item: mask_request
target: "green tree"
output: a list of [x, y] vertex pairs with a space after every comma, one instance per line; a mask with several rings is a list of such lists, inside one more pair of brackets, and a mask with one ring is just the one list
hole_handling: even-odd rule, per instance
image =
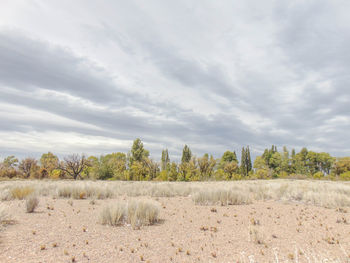
[[248, 176], [250, 171], [252, 170], [252, 164], [251, 159], [249, 146], [247, 146], [247, 148], [242, 147], [241, 162], [241, 168], [240, 166], [241, 174], [244, 176]]
[[170, 160], [168, 152], [168, 149], [164, 149], [162, 152], [161, 163], [161, 170], [164, 171], [169, 169]]
[[174, 162], [172, 162], [170, 168], [168, 179], [170, 181], [177, 181], [178, 173], [178, 168], [176, 163]]
[[145, 149], [144, 148], [142, 141], [138, 138], [134, 140], [131, 150], [131, 152], [129, 160], [130, 165], [132, 165], [134, 161], [141, 162], [146, 158], [148, 158], [149, 154], [149, 151]]
[[190, 149], [186, 144], [183, 149], [181, 161], [182, 163], [186, 163], [190, 162], [191, 158], [192, 158], [192, 154]]
[[[59, 162], [59, 160], [57, 156], [50, 152], [43, 154], [42, 155], [40, 159], [41, 171], [42, 178], [43, 177], [50, 177], [53, 175], [53, 171], [58, 168]], [[47, 173], [47, 176], [45, 176], [45, 173]]]
[[197, 159], [199, 171], [200, 173], [200, 179], [203, 180], [208, 180], [212, 175], [214, 171], [214, 168], [216, 164], [216, 160], [212, 157], [214, 156], [210, 156], [210, 159], [208, 154], [204, 154], [203, 157]]
[[18, 164], [18, 159], [14, 156], [7, 156], [0, 164], [0, 177], [5, 177], [12, 178], [17, 176], [18, 174], [17, 168]]
[[234, 162], [238, 163], [238, 160], [235, 152], [227, 151], [226, 151], [221, 158], [221, 162], [224, 163], [231, 162], [235, 161]]

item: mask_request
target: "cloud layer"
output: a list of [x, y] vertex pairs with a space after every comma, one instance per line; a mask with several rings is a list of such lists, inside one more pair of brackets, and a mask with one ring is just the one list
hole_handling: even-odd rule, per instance
[[295, 1], [288, 3], [277, 1], [219, 1], [150, 1], [145, 5], [132, 1], [101, 1], [96, 7], [96, 1], [75, 1], [35, 1], [31, 3], [12, 1], [0, 10], [0, 155], [38, 156], [42, 152], [52, 151], [60, 155], [77, 152], [97, 155], [117, 151], [128, 151], [134, 138], [140, 137], [156, 160], [162, 148], [168, 147], [173, 159], [178, 159], [186, 142], [198, 156], [208, 151], [218, 157], [227, 149], [239, 150], [243, 145], [250, 145], [255, 155], [271, 144], [299, 148], [303, 146], [319, 151], [326, 151], [338, 156], [350, 155], [348, 131], [350, 127], [349, 102], [350, 98], [349, 55], [350, 34], [349, 1]]

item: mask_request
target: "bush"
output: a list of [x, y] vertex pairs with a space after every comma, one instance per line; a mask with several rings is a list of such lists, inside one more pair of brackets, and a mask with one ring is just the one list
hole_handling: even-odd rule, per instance
[[203, 190], [195, 194], [193, 197], [195, 204], [204, 205], [212, 205], [219, 204], [223, 206], [230, 205], [236, 205], [247, 204], [251, 203], [251, 199], [249, 193], [250, 192], [244, 192], [241, 190], [235, 189], [233, 190], [220, 189], [216, 190]]
[[350, 180], [350, 171], [347, 171], [347, 172], [340, 174], [339, 178], [342, 180]]
[[30, 196], [26, 201], [26, 212], [29, 213], [30, 213], [34, 212], [39, 203], [39, 201], [37, 197], [35, 196]]
[[142, 227], [140, 226], [147, 225], [152, 225], [158, 221], [159, 208], [152, 202], [148, 201], [139, 201], [133, 200], [128, 204], [127, 209], [127, 222], [133, 226], [133, 228]]
[[117, 202], [114, 206], [110, 207], [105, 207], [102, 211], [100, 215], [100, 220], [101, 224], [115, 226], [121, 225], [126, 223], [131, 225], [134, 229], [139, 228], [142, 226], [155, 224], [158, 220], [159, 210], [159, 206], [150, 201], [142, 200], [134, 200], [128, 203], [122, 202]]
[[260, 179], [267, 179], [269, 176], [269, 172], [267, 170], [263, 169], [258, 169], [256, 173], [257, 178]]
[[101, 224], [106, 225], [117, 226], [122, 224], [125, 222], [126, 208], [125, 204], [119, 202], [112, 207], [105, 207], [102, 211], [100, 217]]
[[317, 173], [313, 174], [313, 178], [316, 179], [322, 179], [324, 176], [325, 175], [321, 172], [315, 172]]
[[34, 189], [32, 187], [26, 186], [22, 186], [24, 187], [16, 187], [12, 189], [11, 190], [12, 198], [22, 200], [26, 198], [28, 196], [34, 192]]

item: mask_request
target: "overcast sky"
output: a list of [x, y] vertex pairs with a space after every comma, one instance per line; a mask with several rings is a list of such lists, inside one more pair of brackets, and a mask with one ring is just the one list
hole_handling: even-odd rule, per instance
[[0, 0], [0, 157], [10, 155], [39, 157], [41, 153], [51, 151], [61, 156], [71, 153], [102, 154], [129, 150], [135, 138], [140, 137], [153, 158], [159, 159], [162, 148], [168, 147], [171, 159], [178, 159], [185, 142], [197, 156], [208, 152], [218, 157], [226, 150], [240, 151], [242, 146], [250, 145], [254, 156], [273, 144], [299, 149], [304, 146], [316, 151], [325, 151], [337, 156], [350, 155], [350, 0], [267, 1], [223, 1], [202, 0], [148, 1], [54, 0], [50, 1]]

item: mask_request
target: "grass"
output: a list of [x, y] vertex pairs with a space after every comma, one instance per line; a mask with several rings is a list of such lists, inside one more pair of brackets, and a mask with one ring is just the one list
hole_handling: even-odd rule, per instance
[[146, 225], [151, 225], [155, 224], [158, 220], [159, 210], [159, 206], [152, 201], [144, 200], [133, 200], [129, 202], [118, 202], [112, 206], [108, 206], [104, 208], [101, 212], [100, 217], [100, 223], [106, 225], [117, 226], [125, 224], [129, 224], [135, 229], [139, 228]]
[[55, 198], [90, 199], [106, 199], [121, 196], [135, 197], [140, 196], [162, 197], [185, 196], [191, 196], [194, 202], [199, 205], [209, 205], [213, 204], [230, 205], [248, 204], [255, 201], [264, 200], [279, 200], [289, 202], [299, 202], [329, 208], [350, 207], [350, 182], [317, 181], [305, 180], [277, 179], [279, 180], [263, 180], [212, 182], [139, 182], [111, 181], [79, 181], [63, 180], [59, 181], [41, 180], [26, 180], [0, 181], [0, 199], [4, 201], [15, 199], [24, 199], [35, 191], [38, 196], [51, 196]]
[[24, 186], [22, 187], [15, 187], [11, 190], [12, 198], [15, 199], [23, 200], [24, 199], [28, 196], [32, 194], [34, 192], [34, 188], [33, 188], [29, 186]]
[[31, 195], [33, 196], [29, 196], [26, 201], [26, 212], [29, 213], [33, 213], [37, 207], [39, 203], [39, 199], [35, 196]]
[[217, 190], [203, 190], [195, 194], [194, 193], [193, 199], [195, 203], [195, 204], [204, 205], [212, 205], [219, 204], [223, 206], [230, 205], [235, 205], [248, 204], [252, 202], [251, 196], [247, 194], [240, 190], [215, 189]]

